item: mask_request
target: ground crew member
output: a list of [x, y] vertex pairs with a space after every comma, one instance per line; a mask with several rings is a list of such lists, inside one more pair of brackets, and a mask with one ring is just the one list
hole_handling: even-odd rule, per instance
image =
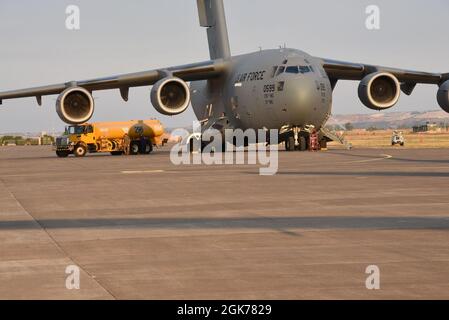
[[126, 155], [130, 155], [130, 146], [131, 140], [128, 134], [125, 134], [123, 141], [124, 145], [124, 154]]

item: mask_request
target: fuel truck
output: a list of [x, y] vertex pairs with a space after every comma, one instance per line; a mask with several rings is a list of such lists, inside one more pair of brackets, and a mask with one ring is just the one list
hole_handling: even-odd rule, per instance
[[105, 122], [87, 123], [79, 125], [74, 125], [66, 127], [64, 135], [56, 138], [55, 150], [58, 157], [68, 157], [71, 153], [76, 157], [83, 157], [88, 153], [110, 153], [113, 155], [132, 154], [130, 155], [143, 154], [148, 154], [152, 152], [154, 146], [164, 145], [167, 141], [164, 137], [164, 128], [159, 120], [134, 120], [123, 122]]

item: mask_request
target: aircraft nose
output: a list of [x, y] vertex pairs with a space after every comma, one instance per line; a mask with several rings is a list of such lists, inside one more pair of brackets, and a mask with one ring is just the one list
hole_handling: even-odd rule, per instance
[[321, 104], [321, 98], [320, 89], [315, 82], [314, 78], [308, 77], [302, 77], [292, 81], [288, 86], [286, 95], [289, 102], [289, 109], [291, 109], [291, 117], [296, 122], [295, 125], [304, 125], [313, 124], [315, 118], [319, 107]]

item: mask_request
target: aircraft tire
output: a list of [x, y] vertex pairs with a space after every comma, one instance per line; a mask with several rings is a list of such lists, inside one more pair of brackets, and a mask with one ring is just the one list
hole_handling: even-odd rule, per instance
[[294, 151], [295, 149], [295, 143], [294, 138], [293, 136], [289, 136], [285, 141], [285, 147], [286, 151]]
[[304, 136], [300, 136], [299, 139], [299, 151], [306, 151], [307, 147], [307, 145], [306, 138]]

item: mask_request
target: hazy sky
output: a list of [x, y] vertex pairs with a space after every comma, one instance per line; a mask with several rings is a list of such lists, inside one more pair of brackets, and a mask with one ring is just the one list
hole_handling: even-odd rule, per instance
[[[112, 0], [38, 0], [0, 0], [0, 91], [130, 72], [208, 60], [208, 50], [205, 30], [199, 27], [195, 0]], [[426, 71], [449, 72], [449, 44], [447, 32], [449, 17], [449, 0], [341, 0], [304, 1], [300, 0], [225, 0], [232, 54], [237, 54], [277, 47], [285, 43], [289, 47], [300, 49], [317, 56], [356, 62], [363, 62]], [[92, 121], [103, 121], [157, 117], [170, 127], [188, 125], [194, 117], [192, 110], [176, 117], [163, 117], [151, 107], [149, 87], [131, 89], [128, 104], [121, 100], [118, 90], [93, 93], [96, 99], [96, 111]], [[55, 96], [43, 97], [43, 106], [38, 108], [35, 99], [6, 100], [0, 110], [0, 132], [23, 131], [60, 130], [65, 126], [55, 113]], [[357, 97], [357, 82], [340, 82], [335, 90], [333, 114], [373, 112], [363, 107]], [[419, 85], [411, 98], [402, 94], [400, 102], [393, 110], [400, 111], [437, 109], [436, 86]], [[71, 4], [78, 5], [81, 11], [81, 30], [71, 32], [65, 28], [65, 8]], [[365, 8], [371, 4], [378, 5], [381, 11], [381, 30], [372, 31], [365, 29]]]

